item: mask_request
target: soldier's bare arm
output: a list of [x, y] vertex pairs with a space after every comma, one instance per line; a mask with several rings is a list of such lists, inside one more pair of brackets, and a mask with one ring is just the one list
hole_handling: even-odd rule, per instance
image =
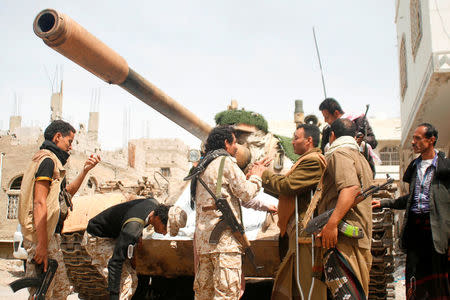
[[98, 164], [101, 160], [100, 156], [98, 155], [91, 155], [86, 161], [84, 165], [83, 169], [80, 173], [71, 183], [67, 185], [66, 189], [72, 196], [77, 192], [88, 172]]
[[47, 210], [46, 199], [48, 195], [50, 188], [50, 181], [42, 180], [44, 181], [36, 181], [35, 183], [33, 203], [34, 205], [33, 214], [35, 226], [38, 242], [37, 241], [36, 251], [34, 259], [38, 264], [44, 263], [44, 271], [46, 271], [48, 262], [47, 260], [48, 254], [47, 249], [48, 245], [47, 236]]
[[317, 236], [322, 238], [322, 246], [325, 248], [332, 248], [336, 246], [338, 239], [338, 230], [337, 226], [342, 219], [347, 213], [353, 205], [356, 197], [360, 192], [360, 186], [349, 186], [351, 187], [344, 188], [340, 191], [335, 209], [328, 222]]

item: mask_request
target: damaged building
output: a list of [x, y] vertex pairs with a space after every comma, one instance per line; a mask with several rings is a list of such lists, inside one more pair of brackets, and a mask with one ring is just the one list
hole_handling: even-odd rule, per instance
[[[190, 166], [187, 159], [188, 147], [179, 139], [140, 139], [128, 140], [128, 147], [113, 151], [103, 151], [98, 141], [99, 112], [89, 112], [88, 128], [81, 123], [77, 129], [70, 157], [66, 165], [68, 183], [77, 176], [88, 156], [95, 153], [100, 155], [102, 160], [95, 168], [91, 170], [80, 187], [77, 195], [90, 195], [96, 193], [121, 192], [146, 196], [153, 196], [162, 202], [170, 202], [177, 198], [179, 192], [185, 184], [182, 179], [188, 171]], [[7, 241], [12, 239], [17, 226], [18, 205], [22, 176], [33, 155], [37, 151], [44, 140], [42, 127], [22, 127], [22, 118], [19, 114], [10, 117], [9, 130], [0, 131], [0, 240]], [[51, 101], [51, 120], [62, 119], [62, 91], [52, 94]]]

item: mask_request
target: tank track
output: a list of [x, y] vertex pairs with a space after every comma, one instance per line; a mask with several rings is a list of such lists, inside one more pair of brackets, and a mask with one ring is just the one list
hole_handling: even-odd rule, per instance
[[[374, 209], [372, 216], [373, 223], [372, 234], [372, 241], [371, 252], [373, 257], [372, 266], [370, 272], [369, 293], [368, 300], [389, 299], [395, 299], [394, 268], [395, 268], [394, 259], [394, 239], [393, 235], [394, 221], [394, 213], [389, 209], [385, 208], [383, 209]], [[397, 189], [394, 185], [389, 191], [381, 191], [373, 196], [373, 199], [389, 198], [393, 198]]]
[[[372, 268], [370, 272], [369, 295], [368, 299], [395, 299], [394, 280], [394, 242], [393, 233], [394, 215], [391, 209], [382, 209], [374, 210], [373, 215], [373, 232], [371, 252], [373, 256]], [[81, 245], [84, 231], [61, 234], [62, 239], [61, 246], [70, 282], [80, 299], [86, 299], [99, 300], [108, 299], [107, 282], [91, 264], [91, 258], [86, 251]], [[155, 288], [161, 284], [154, 283], [150, 295], [144, 298], [151, 299], [162, 299]], [[382, 198], [387, 198], [387, 194], [376, 194], [373, 199]]]
[[61, 248], [69, 279], [71, 284], [74, 288], [74, 291], [77, 292], [80, 299], [98, 300], [109, 299], [109, 294], [107, 291], [107, 282], [100, 274], [95, 267], [91, 265], [91, 258], [84, 248], [81, 245], [83, 237], [84, 231], [62, 234]]

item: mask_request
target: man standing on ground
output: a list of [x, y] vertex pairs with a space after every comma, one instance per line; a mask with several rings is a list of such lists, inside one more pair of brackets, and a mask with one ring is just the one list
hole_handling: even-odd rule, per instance
[[403, 176], [403, 181], [409, 184], [409, 194], [394, 199], [374, 200], [373, 207], [387, 207], [395, 209], [405, 209], [404, 221], [402, 226], [400, 247], [406, 250], [406, 294], [408, 299], [446, 299], [450, 297], [448, 270], [448, 244], [450, 236], [450, 160], [446, 158], [443, 152], [439, 152], [434, 148], [438, 137], [438, 131], [429, 123], [422, 123], [415, 130], [412, 141], [412, 146], [415, 153], [421, 155], [409, 164]]
[[[300, 294], [296, 281], [295, 267], [296, 263], [295, 214], [295, 202], [297, 200], [299, 221], [301, 221], [311, 200], [311, 195], [314, 191], [325, 169], [325, 160], [318, 146], [321, 132], [317, 126], [308, 124], [302, 124], [297, 127], [292, 142], [294, 150], [300, 157], [288, 173], [284, 175], [275, 174], [267, 169], [262, 175], [262, 185], [267, 193], [278, 196], [279, 200], [278, 207], [278, 223], [281, 238], [286, 235], [289, 239], [289, 249], [278, 270], [272, 293], [272, 299], [280, 300], [285, 299], [300, 299]], [[302, 242], [299, 246], [299, 272], [300, 284], [304, 295], [308, 295], [311, 287], [312, 279], [312, 256], [311, 241], [304, 233], [298, 237]], [[312, 294], [312, 299], [322, 300], [326, 298], [326, 285], [316, 280]]]
[[[61, 120], [55, 120], [45, 129], [44, 136], [45, 140], [37, 153], [33, 156], [32, 161], [25, 172], [23, 177], [19, 205], [19, 220], [24, 240], [23, 244], [28, 253], [26, 277], [35, 277], [35, 266], [33, 260], [38, 264], [44, 264], [44, 270], [47, 271], [48, 258], [55, 259], [59, 264], [54, 278], [48, 289], [46, 297], [50, 299], [65, 299], [70, 293], [70, 288], [65, 266], [60, 248], [60, 235], [68, 210], [71, 206], [71, 198], [78, 190], [86, 175], [100, 160], [99, 156], [91, 156], [85, 163], [83, 169], [73, 182], [66, 184], [64, 165], [69, 157], [76, 131], [70, 124]], [[30, 295], [34, 293], [31, 289]]]
[[169, 206], [158, 203], [155, 199], [149, 198], [147, 199], [138, 199], [118, 204], [105, 210], [90, 220], [86, 230], [83, 242], [88, 253], [92, 259], [92, 264], [98, 269], [100, 273], [107, 281], [111, 300], [118, 299], [124, 300], [131, 298], [136, 290], [138, 281], [136, 272], [133, 267], [130, 260], [133, 256], [134, 248], [139, 242], [142, 236], [143, 229], [149, 225], [153, 226], [156, 233], [166, 234], [168, 230], [171, 236], [177, 236], [178, 230], [186, 225], [187, 215], [185, 211], [176, 206]]
[[[325, 281], [334, 299], [366, 299], [369, 291], [369, 273], [372, 261], [371, 249], [372, 227], [372, 219], [371, 200], [367, 199], [354, 206], [355, 198], [362, 190], [372, 185], [372, 174], [367, 160], [363, 157], [355, 140], [356, 125], [348, 119], [337, 119], [331, 124], [330, 147], [325, 154], [327, 166], [322, 179], [323, 187], [319, 192], [323, 192], [317, 206], [319, 214], [334, 208], [334, 211], [329, 220], [318, 235], [321, 239], [322, 247], [329, 250], [324, 253], [323, 258]], [[359, 227], [365, 235], [361, 238], [357, 239], [338, 233], [338, 225], [341, 220], [345, 220], [348, 224]]]
[[365, 115], [360, 115], [354, 116], [349, 114], [345, 114], [340, 105], [335, 99], [331, 98], [327, 98], [320, 104], [319, 109], [322, 113], [325, 121], [329, 125], [323, 130], [322, 134], [321, 149], [324, 154], [325, 152], [325, 148], [329, 141], [331, 131], [330, 127], [333, 122], [339, 118], [343, 118], [348, 119], [354, 122], [356, 126], [356, 133], [361, 132], [364, 136], [364, 141], [368, 143], [374, 149], [376, 148], [377, 144], [373, 131]]
[[207, 139], [205, 147], [205, 156], [196, 168], [202, 168], [203, 172], [191, 181], [191, 198], [195, 202], [196, 216], [196, 226], [194, 239], [195, 247], [198, 257], [198, 266], [194, 282], [195, 300], [225, 299], [239, 299], [241, 287], [242, 259], [242, 246], [232, 234], [230, 229], [224, 230], [217, 245], [209, 243], [211, 233], [220, 220], [221, 212], [216, 208], [214, 199], [204, 187], [198, 182], [201, 178], [211, 190], [227, 200], [236, 219], [242, 224], [242, 216], [240, 206], [240, 201], [247, 202], [256, 196], [261, 187], [261, 174], [266, 168], [262, 165], [255, 165], [252, 170], [253, 174], [248, 180], [236, 163], [235, 156], [237, 152], [236, 138], [234, 133], [234, 129], [230, 126], [220, 126], [213, 129]]

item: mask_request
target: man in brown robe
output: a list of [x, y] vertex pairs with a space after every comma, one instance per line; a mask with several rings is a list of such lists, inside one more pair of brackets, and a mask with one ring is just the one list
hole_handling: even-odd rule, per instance
[[[355, 198], [362, 190], [371, 186], [373, 174], [367, 161], [359, 151], [359, 147], [355, 140], [356, 126], [353, 122], [347, 119], [338, 119], [331, 124], [330, 147], [325, 154], [327, 166], [322, 179], [323, 189], [317, 208], [319, 214], [332, 209], [334, 210], [327, 223], [318, 235], [325, 251], [323, 258], [325, 281], [334, 299], [366, 299], [369, 291], [369, 275], [372, 259], [371, 251], [372, 223], [371, 196], [355, 206]], [[338, 232], [338, 225], [341, 220], [345, 220], [348, 224], [359, 227], [365, 235], [359, 239], [346, 236]]]
[[[299, 221], [301, 221], [311, 200], [311, 195], [314, 191], [325, 169], [325, 160], [318, 147], [320, 131], [316, 125], [302, 124], [297, 127], [292, 143], [295, 153], [301, 156], [286, 175], [275, 174], [267, 170], [262, 175], [262, 185], [267, 193], [279, 196], [278, 214], [279, 218], [278, 224], [281, 237], [289, 237], [289, 249], [281, 264], [277, 274], [272, 292], [272, 299], [282, 300], [287, 299], [300, 299], [300, 294], [296, 280], [296, 257], [295, 202], [297, 200], [298, 207]], [[305, 234], [299, 234], [299, 278], [303, 295], [308, 296], [312, 282], [312, 254], [311, 239]], [[326, 287], [324, 283], [316, 280], [313, 287], [312, 299], [326, 299]]]

